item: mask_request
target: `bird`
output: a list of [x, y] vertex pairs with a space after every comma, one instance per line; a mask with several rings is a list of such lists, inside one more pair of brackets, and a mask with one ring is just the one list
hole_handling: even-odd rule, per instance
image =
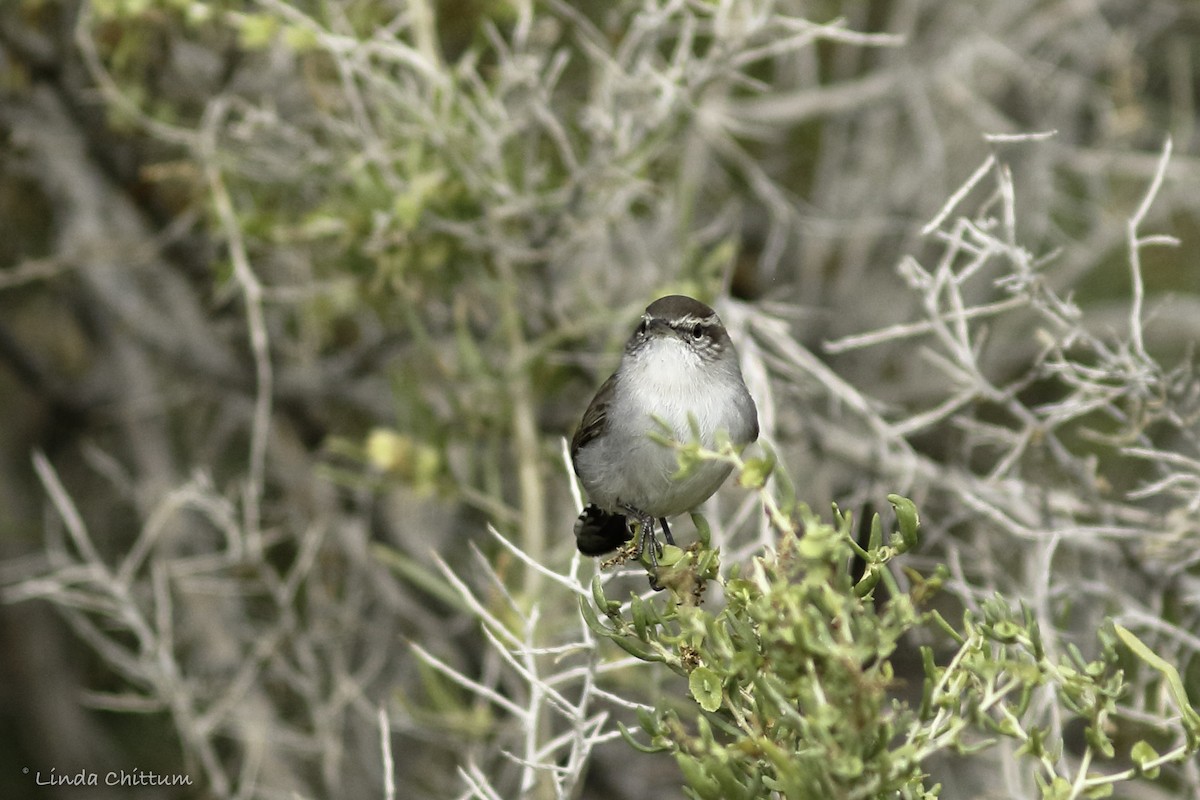
[[[669, 295], [651, 302], [627, 342], [618, 368], [598, 389], [572, 438], [570, 452], [573, 468], [589, 499], [573, 527], [577, 548], [584, 555], [597, 556], [619, 548], [634, 536], [631, 523], [638, 524], [634, 555], [640, 558], [650, 540], [649, 558], [655, 574], [662, 546], [653, 530], [656, 519], [668, 544], [675, 544], [667, 519], [696, 509], [717, 491], [733, 469], [726, 461], [701, 460], [680, 477], [675, 450], [654, 437], [654, 433], [685, 444], [697, 439], [702, 447], [714, 450], [722, 432], [739, 451], [759, 437], [757, 408], [745, 384], [734, 345], [716, 312], [703, 302], [685, 295]], [[653, 573], [650, 585], [658, 588]]]

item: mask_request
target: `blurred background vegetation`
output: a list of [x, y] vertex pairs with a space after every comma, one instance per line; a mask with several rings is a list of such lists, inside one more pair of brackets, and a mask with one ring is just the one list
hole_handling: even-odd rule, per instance
[[[472, 775], [487, 775], [506, 797], [549, 790], [520, 785], [509, 742], [563, 730], [517, 721], [446, 675], [465, 676], [520, 704], [530, 689], [484, 638], [457, 575], [514, 628], [537, 609], [537, 647], [551, 647], [580, 626], [574, 597], [497, 543], [488, 525], [549, 570], [582, 570], [569, 531], [577, 510], [561, 448], [641, 310], [654, 297], [679, 290], [714, 301], [738, 343], [769, 441], [809, 506], [858, 508], [898, 491], [916, 500], [927, 528], [917, 565], [948, 564], [952, 602], [969, 609], [996, 592], [1029, 603], [1050, 643], [1087, 645], [1104, 617], [1117, 616], [1181, 669], [1193, 698], [1200, 696], [1200, 521], [1200, 268], [1194, 255], [1199, 213], [1200, 6], [1169, 0], [945, 0], [546, 2], [319, 0], [8, 0], [0, 6], [0, 493], [0, 715], [0, 795], [67, 798], [79, 790], [33, 786], [32, 771], [143, 769], [195, 776], [192, 790], [146, 790], [142, 797], [383, 797], [378, 708], [386, 708], [400, 796], [464, 796]], [[674, 765], [611, 741], [575, 765], [574, 797], [681, 797]], [[774, 541], [752, 498], [731, 488], [709, 511], [728, 564]], [[1029, 796], [1030, 778], [1004, 770], [1001, 755], [993, 772], [945, 770], [946, 796]], [[1194, 766], [1138, 797], [1200, 792]], [[1132, 712], [1168, 706], [1150, 674]], [[655, 689], [613, 670], [618, 693]], [[1163, 179], [1138, 226], [1130, 226], [1157, 174]]]

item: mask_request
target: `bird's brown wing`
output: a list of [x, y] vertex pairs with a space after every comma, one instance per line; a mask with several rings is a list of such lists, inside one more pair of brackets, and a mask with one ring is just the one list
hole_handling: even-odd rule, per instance
[[585, 412], [581, 422], [571, 441], [571, 455], [573, 464], [579, 451], [602, 432], [606, 424], [608, 410], [614, 391], [616, 374], [608, 378], [600, 388]]

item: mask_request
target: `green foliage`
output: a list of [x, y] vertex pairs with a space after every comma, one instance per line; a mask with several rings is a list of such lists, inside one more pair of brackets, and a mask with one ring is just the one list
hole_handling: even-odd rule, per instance
[[[1121, 626], [1099, 632], [1098, 657], [1088, 661], [1074, 645], [1052, 654], [1032, 614], [997, 596], [953, 625], [925, 604], [946, 577], [940, 569], [927, 579], [909, 570], [902, 582], [888, 565], [917, 546], [919, 528], [915, 507], [908, 499], [892, 495], [898, 528], [885, 544], [879, 519], [874, 518], [867, 548], [853, 542], [851, 516], [835, 510], [828, 523], [800, 504], [787, 516], [776, 549], [723, 579], [708, 568], [720, 559], [703, 538], [672, 565], [665, 598], [647, 600], [632, 596], [627, 609], [606, 597], [597, 577], [591, 602], [580, 601], [589, 627], [641, 660], [657, 662], [686, 677], [691, 704], [669, 699], [639, 718], [646, 741], [627, 731], [626, 738], [642, 751], [670, 751], [679, 765], [690, 798], [755, 798], [770, 793], [787, 798], [932, 798], [941, 790], [926, 772], [925, 762], [936, 753], [972, 756], [1008, 738], [1033, 770], [1043, 798], [1105, 797], [1119, 781], [1157, 777], [1161, 764], [1183, 761], [1197, 750], [1196, 719], [1173, 669]], [[1161, 728], [1183, 731], [1185, 740], [1164, 756], [1143, 740], [1119, 757], [1135, 769], [1092, 771], [1096, 761], [1117, 762], [1121, 728], [1118, 702], [1129, 688], [1121, 658], [1129, 654], [1163, 674], [1182, 721], [1160, 720]], [[939, 642], [919, 646], [924, 676], [918, 703], [896, 677], [895, 656], [918, 641]], [[1065, 758], [1066, 744], [1046, 705], [1086, 726], [1075, 775]], [[719, 582], [725, 602], [717, 611], [697, 602], [709, 581]], [[852, 556], [867, 565], [857, 579]]]

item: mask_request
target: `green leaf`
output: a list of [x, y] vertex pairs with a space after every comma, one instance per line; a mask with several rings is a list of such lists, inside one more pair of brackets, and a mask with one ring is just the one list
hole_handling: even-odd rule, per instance
[[1046, 752], [1044, 745], [1047, 731], [1034, 725], [1030, 725], [1027, 730], [1027, 737], [1023, 744], [1016, 751], [1016, 756], [1027, 755], [1033, 758], [1042, 758]]
[[719, 785], [709, 774], [703, 763], [690, 755], [676, 751], [675, 756], [687, 786], [693, 789], [698, 797], [717, 800], [721, 797]]
[[619, 611], [620, 606], [619, 602], [607, 600], [603, 590], [603, 584], [599, 575], [595, 575], [591, 583], [591, 587], [593, 600], [597, 608], [602, 610], [607, 616], [612, 617], [616, 615]]
[[709, 549], [711, 545], [711, 527], [704, 516], [698, 512], [693, 512], [690, 516], [697, 532], [697, 540], [701, 545], [702, 549]]
[[1110, 738], [1099, 728], [1092, 726], [1085, 727], [1085, 738], [1089, 745], [1098, 752], [1105, 758], [1111, 759], [1115, 754], [1115, 750]]
[[634, 595], [631, 599], [630, 611], [638, 638], [644, 641], [649, 641], [649, 633], [653, 628], [651, 611], [643, 600]]
[[1160, 769], [1157, 765], [1147, 769], [1145, 765], [1159, 758], [1159, 754], [1150, 744], [1143, 740], [1140, 740], [1132, 746], [1130, 756], [1132, 761], [1136, 764], [1138, 768], [1147, 778], [1156, 779], [1159, 775]]
[[883, 538], [882, 525], [878, 514], [873, 514], [871, 524], [867, 550], [872, 551], [878, 550], [883, 545]]
[[[936, 610], [931, 610], [929, 613], [932, 621], [944, 632], [960, 645], [965, 644], [966, 638], [960, 633]], [[968, 622], [964, 614], [964, 623]]]
[[683, 550], [677, 546], [669, 544], [664, 544], [662, 554], [658, 556], [658, 563], [660, 567], [665, 568], [672, 567], [679, 563], [684, 554]]
[[609, 637], [613, 636], [613, 631], [601, 623], [593, 608], [584, 597], [580, 596], [578, 602], [581, 614], [585, 622], [591, 630], [599, 635]]
[[804, 558], [811, 561], [826, 561], [833, 555], [836, 549], [836, 543], [828, 534], [829, 528], [808, 528], [797, 544], [797, 551]]
[[717, 578], [720, 567], [720, 551], [712, 549], [702, 549], [700, 556], [696, 563], [695, 572], [700, 579], [710, 580]]
[[692, 670], [689, 676], [689, 689], [693, 697], [704, 710], [711, 713], [716, 711], [720, 708], [722, 701], [722, 682], [719, 676], [709, 668], [702, 665]]
[[755, 490], [762, 488], [773, 471], [776, 463], [774, 454], [768, 450], [766, 457], [748, 459], [744, 464], [738, 480], [739, 484], [745, 488]]
[[926, 645], [920, 645], [919, 650], [922, 659], [923, 669], [925, 676], [923, 683], [921, 701], [918, 712], [918, 718], [925, 722], [932, 717], [932, 698], [935, 685], [940, 676], [938, 667], [936, 665], [932, 648]]
[[903, 544], [902, 552], [914, 549], [917, 545], [919, 540], [919, 517], [915, 506], [911, 500], [896, 494], [890, 494], [886, 497], [895, 510]]
[[1200, 715], [1190, 704], [1181, 678], [1176, 668], [1155, 653], [1131, 632], [1119, 624], [1113, 623], [1114, 631], [1124, 644], [1139, 658], [1151, 667], [1161, 673], [1167, 682], [1169, 692], [1179, 709], [1189, 748], [1194, 750], [1200, 746]]
[[621, 735], [629, 745], [640, 752], [650, 754], [662, 752], [669, 748], [663, 745], [647, 744], [640, 742], [624, 724], [619, 721], [617, 723], [619, 731]]
[[628, 653], [641, 660], [649, 662], [662, 662], [664, 658], [662, 654], [636, 640], [625, 636], [617, 635], [608, 636], [620, 647]]
[[1022, 631], [1019, 625], [1010, 620], [1002, 620], [993, 626], [992, 631], [993, 637], [997, 640], [1006, 643], [1011, 643], [1016, 641]]
[[1072, 793], [1072, 788], [1071, 783], [1061, 776], [1056, 776], [1051, 783], [1042, 787], [1042, 796], [1043, 800], [1068, 800]]
[[867, 597], [874, 589], [879, 582], [881, 575], [881, 570], [886, 568], [871, 565], [860, 580], [854, 587], [855, 595], [861, 598]]

